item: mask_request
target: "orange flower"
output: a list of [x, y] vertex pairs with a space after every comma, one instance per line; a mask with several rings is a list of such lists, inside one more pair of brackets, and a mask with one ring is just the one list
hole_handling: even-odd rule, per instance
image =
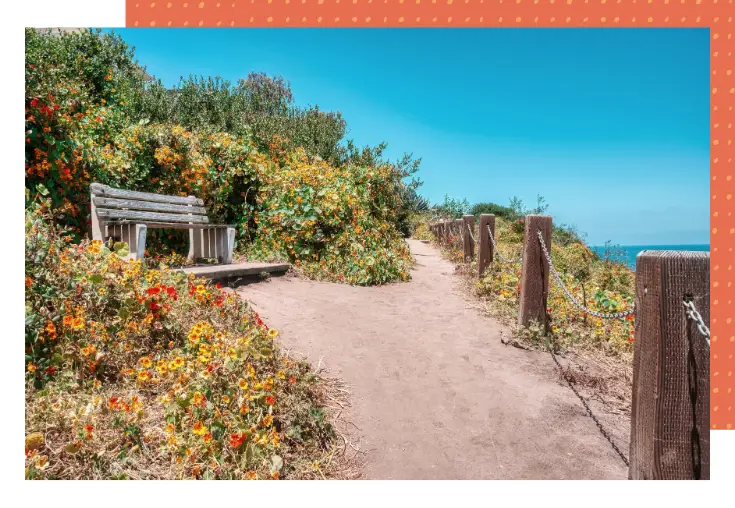
[[269, 395], [265, 397], [265, 403], [270, 406], [272, 406], [274, 405], [276, 400], [274, 396], [270, 395]]
[[242, 445], [245, 439], [245, 434], [243, 433], [235, 433], [230, 435], [229, 440], [230, 447], [237, 448]]
[[85, 425], [84, 430], [86, 431], [87, 435], [87, 439], [91, 439], [93, 437], [92, 434], [93, 429], [94, 431], [94, 426], [87, 424], [89, 425]]
[[74, 317], [72, 324], [72, 328], [77, 329], [83, 329], [85, 325], [83, 319], [79, 317], [75, 318]]
[[139, 361], [140, 365], [145, 368], [149, 368], [153, 365], [151, 359], [148, 357], [141, 357]]
[[271, 476], [273, 480], [278, 480], [280, 476], [280, 475], [278, 471], [273, 471], [275, 472], [271, 473]]
[[73, 316], [69, 315], [65, 315], [63, 318], [62, 322], [65, 327], [71, 327], [73, 322]]
[[245, 475], [245, 479], [248, 480], [257, 480], [257, 474], [253, 471], [248, 471]]
[[33, 283], [33, 281], [31, 277], [26, 276], [25, 279], [25, 287], [31, 287]]

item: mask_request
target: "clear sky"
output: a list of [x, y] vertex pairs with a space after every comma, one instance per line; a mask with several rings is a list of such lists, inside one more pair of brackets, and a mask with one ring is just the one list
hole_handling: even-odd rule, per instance
[[136, 58], [168, 86], [191, 74], [218, 76], [233, 81], [255, 70], [283, 76], [290, 82], [297, 104], [317, 104], [323, 109], [342, 111], [348, 125], [348, 136], [361, 145], [389, 142], [388, 155], [394, 159], [408, 151], [421, 158], [422, 194], [433, 202], [442, 201], [445, 194], [475, 202], [493, 201], [504, 205], [515, 195], [531, 206], [539, 193], [546, 198], [555, 222], [576, 225], [592, 246], [609, 240], [620, 245], [709, 243], [709, 38], [707, 29], [154, 29], [116, 29], [136, 50]]

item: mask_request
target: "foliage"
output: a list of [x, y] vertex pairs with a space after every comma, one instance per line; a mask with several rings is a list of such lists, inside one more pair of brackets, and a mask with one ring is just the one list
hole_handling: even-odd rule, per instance
[[438, 219], [445, 220], [458, 219], [469, 213], [470, 209], [470, 205], [466, 198], [461, 200], [449, 197], [448, 195], [445, 195], [443, 204], [434, 205], [435, 214]]
[[512, 208], [494, 203], [487, 202], [485, 203], [477, 203], [471, 207], [469, 213], [475, 216], [476, 220], [479, 220], [479, 216], [483, 214], [492, 214], [498, 217], [505, 218], [511, 220], [516, 218], [516, 213]]
[[172, 89], [166, 89], [159, 80], [138, 89], [130, 103], [129, 114], [135, 120], [146, 120], [156, 123], [172, 122], [186, 128], [228, 132], [237, 137], [252, 136], [259, 148], [265, 148], [277, 138], [290, 150], [301, 147], [309, 153], [334, 163], [340, 162], [344, 156], [344, 150], [339, 144], [346, 132], [346, 123], [340, 113], [324, 112], [317, 107], [299, 108], [293, 104], [293, 95], [289, 85], [282, 77], [272, 77], [265, 74], [253, 72], [233, 86], [230, 82], [217, 77], [189, 76]]
[[263, 184], [257, 198], [259, 211], [255, 212], [254, 219], [259, 232], [248, 252], [258, 258], [269, 253], [282, 253], [310, 276], [355, 284], [375, 284], [408, 279], [411, 262], [410, 252], [390, 220], [390, 216], [399, 206], [400, 196], [394, 191], [401, 176], [396, 167], [386, 164], [371, 167], [331, 166], [323, 161], [311, 159], [302, 151], [286, 152], [274, 146], [270, 154], [259, 156], [257, 180]]
[[[302, 267], [309, 276], [359, 284], [374, 284], [407, 279], [410, 256], [399, 235], [410, 235], [409, 214], [428, 205], [415, 191], [422, 183], [413, 177], [421, 161], [408, 154], [394, 164], [383, 159], [385, 146], [357, 148], [352, 142], [340, 144], [345, 128], [341, 115], [294, 107], [290, 86], [282, 78], [253, 73], [233, 86], [219, 78], [188, 78], [172, 91], [164, 89], [160, 82], [147, 82], [142, 68], [134, 61], [132, 51], [118, 36], [86, 30], [55, 36], [29, 28], [26, 32], [26, 187], [32, 200], [45, 195], [60, 213], [53, 218], [61, 225], [70, 227], [75, 241], [81, 239], [89, 229], [89, 184], [94, 181], [131, 190], [202, 197], [214, 221], [237, 226], [240, 249], [250, 256], [285, 259]], [[148, 243], [149, 255], [158, 260], [180, 259], [188, 239], [179, 231], [151, 230]], [[308, 171], [320, 171], [320, 175], [308, 175]]]
[[211, 284], [168, 269], [153, 270], [138, 262], [123, 260], [127, 245], [116, 245], [112, 251], [98, 242], [70, 243], [70, 234], [49, 224], [49, 202], [41, 202], [26, 212], [25, 238], [26, 274], [25, 364], [26, 368], [26, 479], [217, 478], [314, 478], [321, 459], [334, 448], [334, 434], [322, 402], [324, 385], [305, 363], [291, 360], [283, 354], [276, 340], [277, 330], [269, 329], [242, 299]]

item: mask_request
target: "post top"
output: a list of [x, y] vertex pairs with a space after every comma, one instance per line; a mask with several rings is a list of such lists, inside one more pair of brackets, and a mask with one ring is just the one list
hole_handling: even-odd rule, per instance
[[663, 258], [698, 259], [710, 259], [710, 251], [693, 251], [671, 250], [644, 250], [637, 254], [636, 259], [659, 259]]

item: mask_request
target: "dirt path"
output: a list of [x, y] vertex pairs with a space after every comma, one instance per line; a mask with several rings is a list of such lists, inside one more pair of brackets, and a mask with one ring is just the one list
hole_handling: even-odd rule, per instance
[[[375, 288], [367, 288], [283, 278], [238, 289], [271, 325], [281, 330], [283, 344], [305, 354], [315, 366], [319, 361], [352, 387], [351, 419], [361, 431], [361, 448], [367, 452], [365, 476], [372, 479], [626, 479], [628, 471], [569, 388], [563, 384], [549, 354], [522, 350], [501, 344], [500, 335], [509, 336], [509, 331], [474, 308], [459, 287], [452, 263], [441, 259], [437, 251], [418, 241], [408, 240], [418, 263], [411, 282]], [[601, 421], [627, 455], [628, 419], [603, 413]]]

